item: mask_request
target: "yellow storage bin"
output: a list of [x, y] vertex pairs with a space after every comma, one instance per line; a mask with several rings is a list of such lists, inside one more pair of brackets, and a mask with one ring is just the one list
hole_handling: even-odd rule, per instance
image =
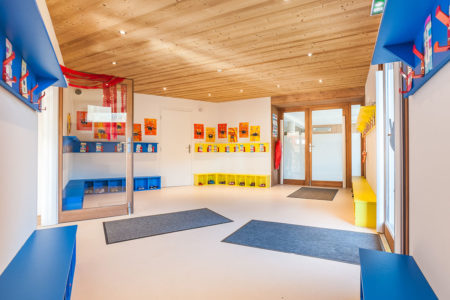
[[217, 180], [216, 184], [221, 185], [226, 185], [227, 183], [227, 175], [225, 174], [220, 174], [222, 173], [218, 174], [217, 175]]
[[256, 187], [263, 188], [268, 188], [270, 185], [270, 177], [269, 175], [265, 176], [258, 176], [260, 175], [256, 176]]
[[246, 178], [246, 182], [245, 186], [250, 187], [255, 187], [256, 185], [256, 176], [254, 175], [246, 175], [245, 178]]
[[194, 174], [194, 184], [195, 186], [199, 186], [206, 185], [208, 180], [208, 174]]
[[236, 185], [238, 186], [245, 187], [246, 185], [246, 175], [236, 175]]
[[217, 175], [215, 174], [208, 174], [207, 177], [207, 184], [210, 185], [215, 185], [217, 180]]
[[236, 176], [233, 174], [228, 174], [226, 175], [227, 177], [227, 185], [234, 186], [238, 185], [237, 184], [236, 180]]
[[355, 221], [355, 225], [358, 226], [372, 228], [376, 228], [376, 196], [372, 189], [365, 178], [358, 176], [354, 176], [352, 179], [352, 185], [354, 197]]

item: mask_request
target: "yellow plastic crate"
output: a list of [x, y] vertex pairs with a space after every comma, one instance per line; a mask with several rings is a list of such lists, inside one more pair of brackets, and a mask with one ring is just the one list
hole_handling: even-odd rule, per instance
[[220, 173], [218, 174], [217, 175], [217, 180], [216, 184], [221, 185], [227, 185], [227, 175], [225, 174]]
[[208, 174], [194, 174], [194, 185], [197, 186], [207, 185], [208, 178]]
[[261, 188], [266, 188], [270, 187], [270, 175], [262, 176], [261, 175], [257, 175], [256, 178], [256, 187]]
[[254, 175], [246, 175], [245, 178], [246, 183], [245, 184], [246, 187], [256, 187], [256, 176]]
[[233, 174], [228, 174], [226, 175], [227, 177], [227, 185], [234, 186], [238, 185], [237, 184], [236, 180], [236, 176]]
[[376, 196], [372, 189], [365, 178], [358, 176], [353, 176], [352, 179], [352, 185], [354, 197], [355, 221], [356, 226], [372, 228], [376, 228]]

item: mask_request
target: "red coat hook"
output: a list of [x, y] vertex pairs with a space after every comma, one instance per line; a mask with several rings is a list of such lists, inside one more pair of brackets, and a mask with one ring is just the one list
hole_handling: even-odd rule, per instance
[[[436, 18], [447, 27], [449, 27], [450, 19], [449, 15], [448, 17], [444, 12], [443, 13], [440, 6], [438, 6], [436, 10]], [[434, 44], [434, 52], [445, 52], [449, 50], [450, 48], [450, 34], [449, 36], [448, 45], [446, 46], [440, 46], [438, 41]]]

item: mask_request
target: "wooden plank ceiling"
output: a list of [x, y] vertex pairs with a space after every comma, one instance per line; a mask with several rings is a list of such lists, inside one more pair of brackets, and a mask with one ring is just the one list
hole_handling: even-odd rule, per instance
[[379, 17], [370, 17], [371, 0], [170, 0], [46, 0], [49, 9], [66, 66], [81, 71], [108, 74], [135, 79], [135, 92], [217, 102], [271, 96], [282, 96], [276, 98], [281, 106], [287, 106], [295, 101], [283, 95], [305, 95], [299, 98], [338, 95], [345, 98], [348, 91], [348, 98], [362, 97], [380, 19]]

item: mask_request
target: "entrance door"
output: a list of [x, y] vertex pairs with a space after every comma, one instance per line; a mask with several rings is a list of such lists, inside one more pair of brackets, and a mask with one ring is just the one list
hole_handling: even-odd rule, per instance
[[350, 105], [333, 108], [323, 108], [305, 107], [303, 111], [287, 112], [284, 113], [283, 155], [283, 183], [289, 184], [342, 187], [346, 177], [346, 171], [351, 175], [351, 170], [346, 169], [352, 165], [350, 163], [346, 164], [346, 158], [351, 156], [350, 149], [346, 142], [346, 128], [350, 126], [351, 119], [346, 120], [344, 116], [344, 111], [348, 110]]
[[345, 149], [345, 126], [343, 114], [343, 109], [329, 109], [325, 110], [313, 110], [311, 113], [311, 140], [310, 144], [311, 160], [311, 185], [320, 186], [331, 186], [342, 187], [345, 175], [344, 173]]
[[166, 187], [192, 185], [191, 152], [191, 129], [192, 125], [191, 112], [164, 110], [161, 116], [162, 137], [161, 142], [161, 165], [162, 185]]
[[307, 173], [306, 175], [307, 166], [306, 161], [309, 154], [306, 150], [307, 130], [307, 124], [306, 119], [307, 113], [303, 111], [284, 113], [283, 140], [283, 183], [288, 184], [295, 184], [306, 185]]

